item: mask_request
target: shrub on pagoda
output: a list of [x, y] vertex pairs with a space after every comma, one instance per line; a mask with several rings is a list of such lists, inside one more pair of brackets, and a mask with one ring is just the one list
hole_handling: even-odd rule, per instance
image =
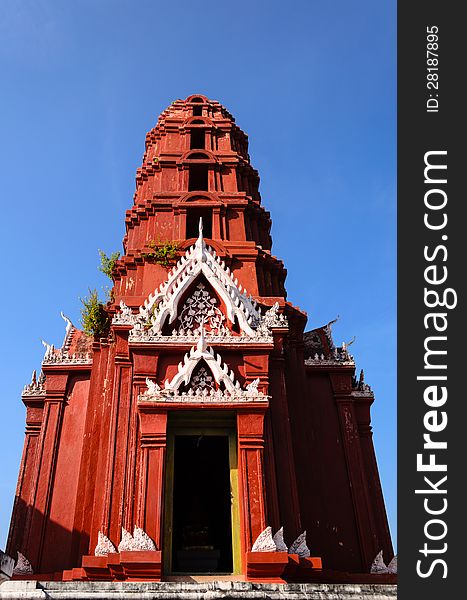
[[105, 252], [99, 249], [100, 263], [99, 270], [111, 280], [113, 279], [112, 275], [114, 267], [120, 256], [120, 252], [114, 252], [108, 257]]
[[180, 246], [176, 243], [171, 241], [161, 242], [157, 242], [153, 240], [147, 243], [148, 247], [152, 249], [152, 252], [144, 254], [144, 257], [151, 259], [155, 262], [165, 267], [168, 267], [171, 261], [175, 259]]
[[83, 305], [81, 312], [81, 321], [86, 334], [96, 337], [104, 337], [108, 334], [110, 326], [110, 320], [103, 303], [99, 299], [97, 291], [89, 289], [89, 296], [80, 299]]

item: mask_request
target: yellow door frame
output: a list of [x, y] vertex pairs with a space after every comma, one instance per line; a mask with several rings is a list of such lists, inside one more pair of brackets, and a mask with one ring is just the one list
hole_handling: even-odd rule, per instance
[[192, 425], [194, 426], [177, 426], [169, 429], [167, 435], [167, 454], [165, 494], [164, 507], [164, 534], [163, 538], [164, 574], [168, 575], [172, 574], [172, 547], [173, 513], [174, 463], [174, 449], [175, 437], [180, 435], [193, 436], [228, 436], [231, 504], [232, 559], [233, 563], [233, 574], [240, 574], [242, 569], [241, 563], [239, 502], [238, 485], [238, 464], [236, 430], [232, 428]]

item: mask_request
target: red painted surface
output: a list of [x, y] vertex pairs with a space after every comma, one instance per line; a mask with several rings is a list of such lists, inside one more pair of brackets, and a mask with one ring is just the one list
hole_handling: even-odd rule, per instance
[[[265, 310], [277, 301], [290, 327], [275, 330], [273, 344], [232, 344], [219, 350], [242, 387], [259, 377], [259, 388], [270, 396], [270, 401], [253, 405], [210, 404], [209, 411], [236, 413], [242, 560], [244, 577], [277, 577], [278, 562], [298, 580], [320, 570], [316, 558], [304, 562], [278, 556], [267, 559], [250, 552], [256, 537], [270, 524], [275, 532], [282, 525], [289, 545], [306, 528], [312, 554], [320, 557], [327, 574], [343, 572], [367, 573], [374, 557], [381, 548], [387, 563], [393, 554], [371, 436], [370, 411], [373, 396], [358, 392], [354, 365], [328, 360], [305, 365], [306, 347], [303, 335], [307, 315], [286, 300], [284, 264], [271, 254], [270, 216], [261, 203], [258, 172], [249, 163], [247, 136], [237, 127], [232, 116], [218, 103], [199, 95], [201, 102], [177, 100], [163, 112], [155, 128], [147, 134], [143, 164], [137, 172], [134, 204], [125, 217], [124, 253], [114, 269], [113, 302], [107, 306], [110, 316], [116, 314], [121, 300], [135, 310], [167, 279], [168, 270], [147, 257], [151, 240], [177, 241], [181, 254], [194, 243], [191, 225], [203, 210], [211, 230], [204, 235], [241, 284]], [[170, 402], [163, 407], [137, 400], [148, 377], [162, 385], [177, 372], [177, 365], [189, 348], [168, 344], [150, 347], [128, 341], [129, 326], [113, 324], [110, 338], [91, 340], [76, 329], [71, 333], [71, 347], [92, 352], [91, 364], [44, 364], [45, 392], [22, 397], [27, 409], [26, 436], [8, 544], [8, 553], [22, 552], [31, 562], [36, 574], [63, 572], [63, 579], [84, 578], [160, 578], [164, 532], [164, 513], [168, 423], [171, 415], [187, 408]], [[92, 557], [100, 530], [118, 546], [122, 526], [131, 531], [135, 525], [143, 528], [155, 542], [159, 556], [129, 557], [126, 553], [109, 555], [105, 560]], [[207, 169], [207, 189], [189, 190], [193, 167]], [[332, 344], [322, 328], [315, 333], [325, 357], [331, 358]], [[204, 149], [190, 149], [193, 130], [204, 131]], [[201, 107], [202, 115], [193, 116], [193, 106]], [[188, 409], [201, 412], [207, 407], [191, 405]]]
[[246, 556], [247, 574], [246, 580], [268, 583], [285, 583], [284, 573], [288, 563], [288, 554], [285, 552], [247, 552]]

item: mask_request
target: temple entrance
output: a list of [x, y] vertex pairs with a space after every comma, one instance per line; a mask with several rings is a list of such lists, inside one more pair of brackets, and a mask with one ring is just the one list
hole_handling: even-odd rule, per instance
[[172, 574], [231, 574], [238, 571], [238, 554], [239, 532], [237, 498], [237, 475], [235, 435], [231, 432], [217, 429], [188, 429], [176, 429], [169, 435], [166, 498], [165, 572]]

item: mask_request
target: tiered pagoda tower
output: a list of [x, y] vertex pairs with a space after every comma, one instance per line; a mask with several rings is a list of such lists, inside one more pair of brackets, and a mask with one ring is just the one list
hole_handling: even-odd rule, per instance
[[[40, 376], [24, 388], [23, 401], [27, 408], [26, 436], [7, 551], [20, 556], [17, 577], [66, 579], [158, 579], [179, 574], [225, 574], [253, 580], [299, 581], [340, 572], [367, 573], [376, 554], [382, 549], [387, 563], [393, 555], [374, 451], [370, 423], [371, 389], [355, 376], [355, 364], [346, 347], [335, 347], [329, 325], [304, 333], [307, 315], [286, 300], [284, 264], [271, 254], [270, 216], [261, 203], [258, 172], [249, 164], [248, 139], [222, 104], [199, 95], [171, 103], [148, 134], [142, 167], [137, 171], [135, 200], [125, 219], [124, 253], [114, 267], [112, 300], [106, 307], [110, 325], [107, 333], [91, 338], [66, 319], [66, 335], [61, 349], [47, 346]], [[177, 246], [174, 260], [167, 250]]]

